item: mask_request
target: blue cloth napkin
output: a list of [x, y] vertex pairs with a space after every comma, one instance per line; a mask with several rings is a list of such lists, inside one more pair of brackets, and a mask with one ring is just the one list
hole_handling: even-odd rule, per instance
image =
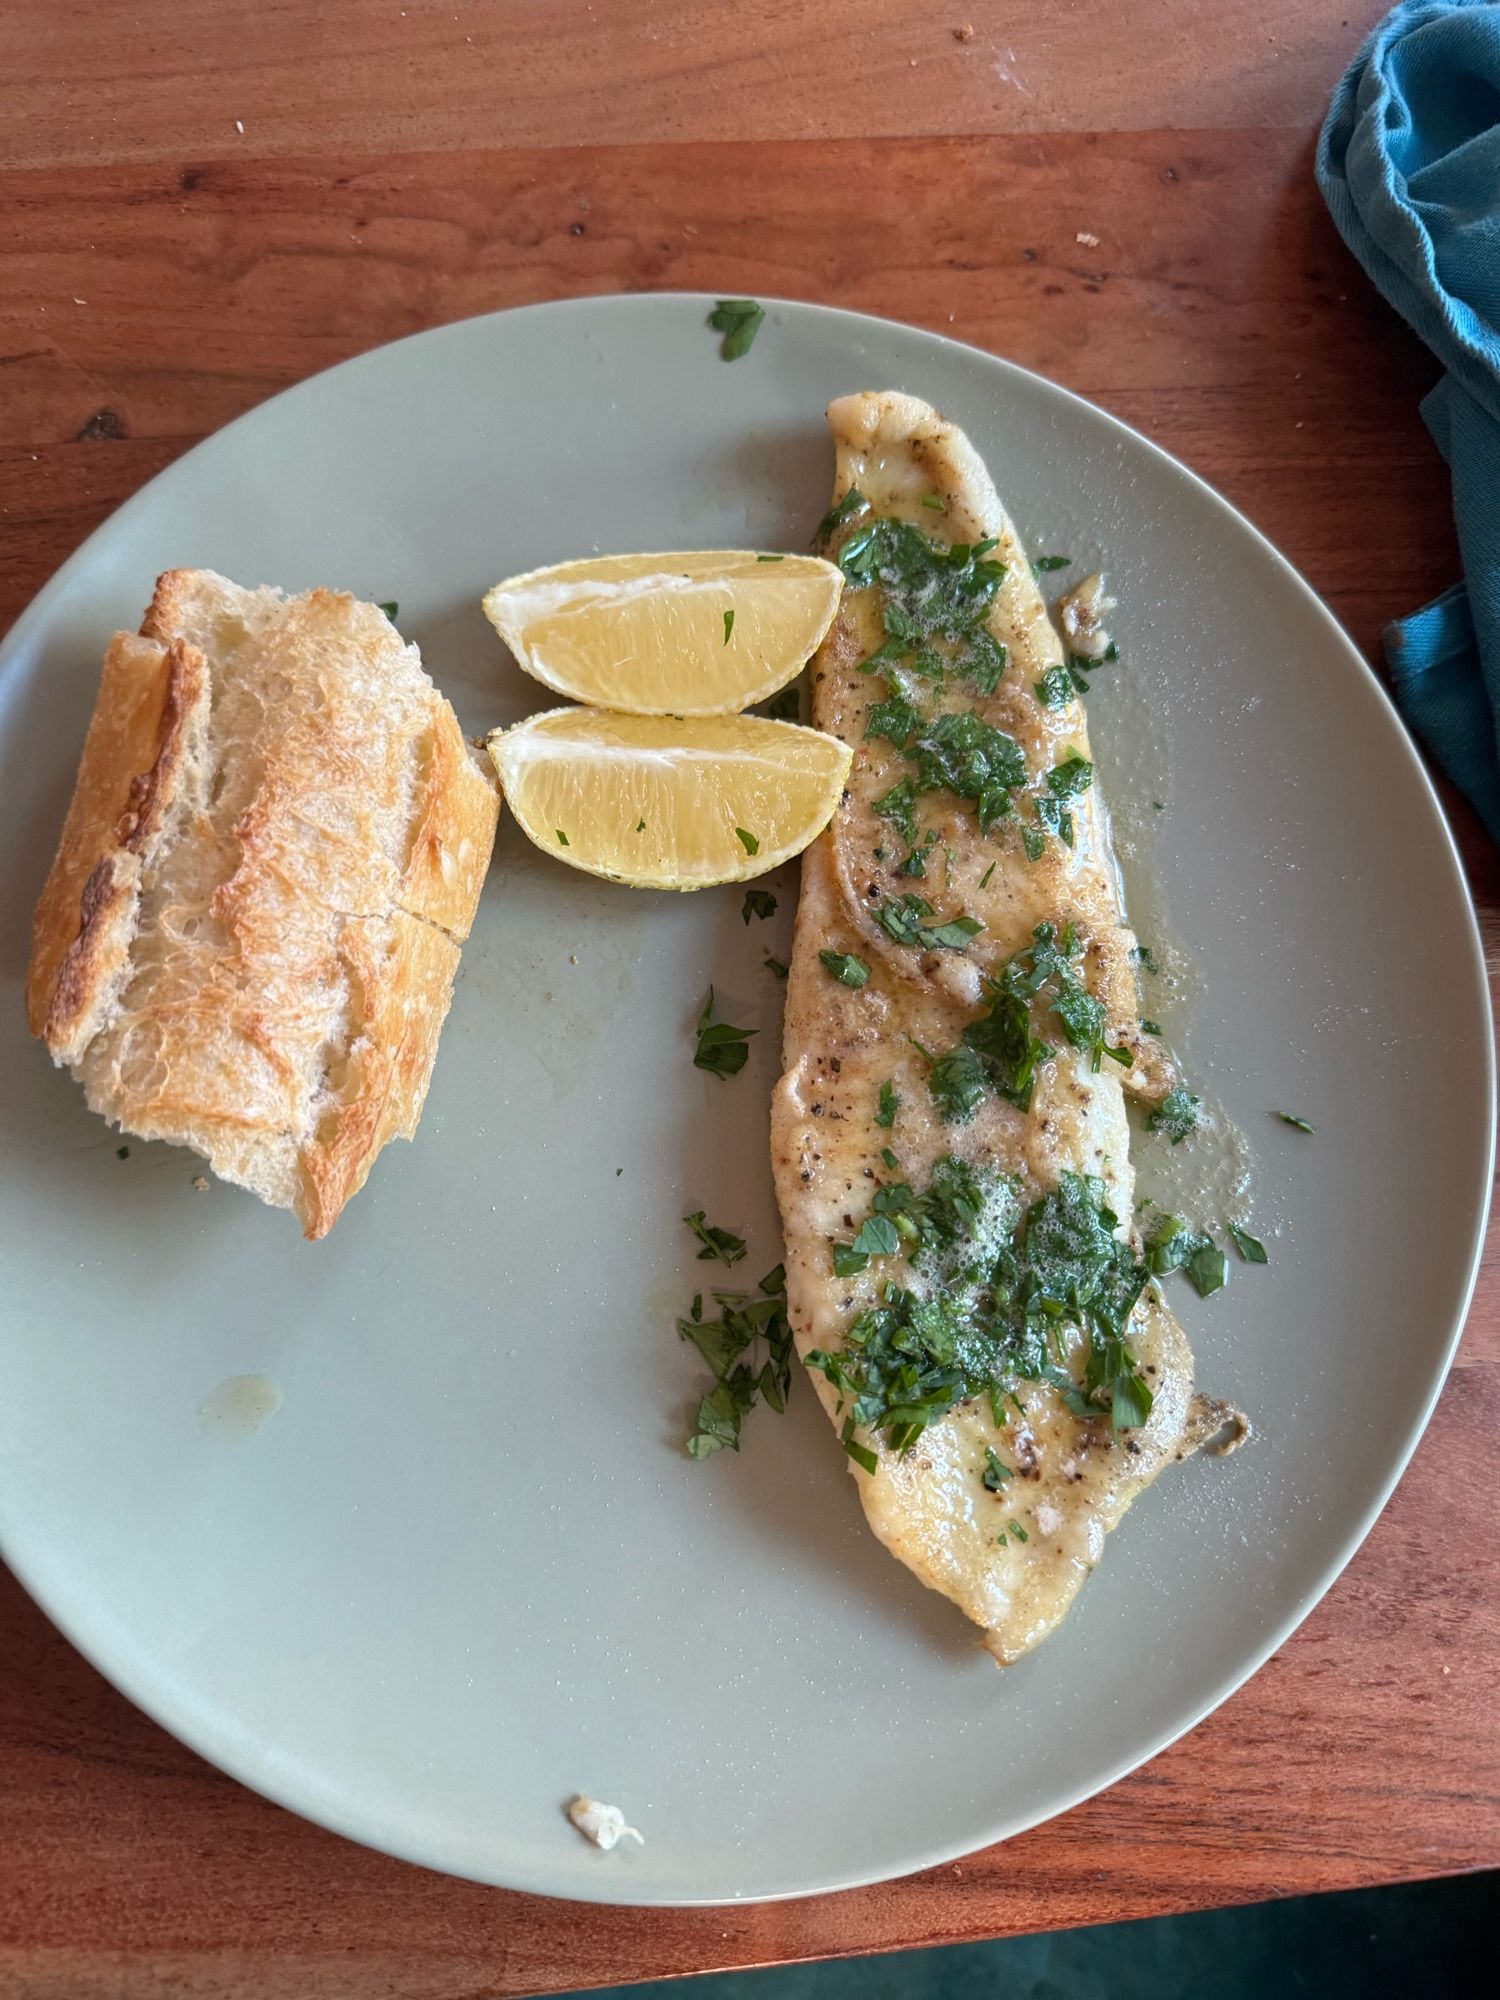
[[1320, 137], [1315, 166], [1319, 185], [1343, 238], [1380, 291], [1431, 347], [1448, 373], [1421, 405], [1422, 416], [1448, 464], [1465, 581], [1385, 632], [1385, 647], [1400, 707], [1446, 771], [1480, 811], [1492, 836], [1500, 843], [1500, 261], [1500, 5], [1494, 0], [1403, 0], [1372, 33], [1336, 91]]

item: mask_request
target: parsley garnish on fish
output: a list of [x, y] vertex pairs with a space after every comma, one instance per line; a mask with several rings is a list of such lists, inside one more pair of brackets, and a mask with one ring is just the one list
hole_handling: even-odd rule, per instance
[[828, 542], [844, 524], [868, 511], [869, 503], [857, 488], [851, 487], [841, 500], [835, 504], [823, 518], [814, 534], [813, 541], [814, 547]]
[[951, 676], [968, 681], [981, 696], [992, 694], [1007, 666], [1007, 649], [986, 629], [986, 619], [1006, 568], [993, 558], [994, 538], [975, 544], [946, 544], [911, 524], [883, 517], [862, 523], [844, 542], [837, 556], [850, 590], [878, 586], [883, 594], [881, 620], [886, 639], [862, 665], [862, 671], [883, 671], [899, 693], [910, 699], [914, 680], [939, 689]]
[[938, 493], [928, 493], [922, 497], [921, 506], [925, 509], [946, 514], [946, 504]]
[[1017, 1521], [1013, 1520], [1008, 1523], [1009, 1532], [1018, 1542], [1025, 1544], [1029, 1539], [1028, 1533]]
[[876, 921], [896, 943], [921, 950], [943, 949], [962, 950], [986, 927], [974, 918], [962, 917], [934, 925], [924, 921], [934, 915], [932, 905], [919, 895], [908, 892], [898, 900], [884, 899], [873, 911]]
[[1241, 1259], [1248, 1263], [1268, 1265], [1268, 1254], [1263, 1243], [1256, 1237], [1236, 1223], [1231, 1222], [1227, 1226], [1228, 1232]]
[[1034, 685], [1034, 691], [1041, 704], [1051, 709], [1060, 709], [1068, 705], [1077, 692], [1072, 673], [1065, 665], [1056, 665], [1046, 671]]
[[1013, 1476], [1013, 1470], [1002, 1462], [993, 1447], [986, 1445], [985, 1450], [986, 1463], [981, 1476], [981, 1482], [987, 1491], [998, 1494], [1005, 1482]]
[[881, 1157], [884, 1164], [892, 1171], [898, 1170], [899, 1166], [898, 1157], [890, 1147], [886, 1146], [881, 1149]]
[[698, 1253], [700, 1261], [717, 1260], [730, 1268], [747, 1254], [745, 1240], [726, 1230], [705, 1223], [705, 1210], [701, 1209], [683, 1217], [684, 1222], [693, 1232], [703, 1246]]
[[981, 876], [978, 886], [981, 890], [987, 887], [995, 871], [996, 863], [992, 861]]
[[887, 739], [904, 753], [923, 724], [922, 711], [902, 696], [896, 695], [886, 700], [872, 704], [866, 714], [865, 740]]
[[985, 723], [972, 710], [947, 711], [933, 719], [911, 747], [917, 791], [951, 790], [957, 798], [974, 803], [981, 830], [987, 832], [999, 820], [1014, 813], [1010, 794], [1026, 782], [1025, 754], [1008, 734]]
[[961, 1044], [941, 1056], [929, 1056], [928, 1086], [932, 1100], [944, 1122], [967, 1123], [984, 1096], [986, 1082], [984, 1068], [973, 1049]]
[[748, 1059], [748, 1038], [759, 1031], [739, 1028], [722, 1021], [713, 1023], [714, 992], [711, 986], [696, 1029], [697, 1045], [693, 1065], [724, 1078], [739, 1073]]
[[778, 563], [785, 560], [784, 554], [776, 553], [759, 553], [755, 559], [760, 563]]
[[1046, 784], [1053, 796], [1061, 800], [1079, 797], [1090, 788], [1093, 776], [1093, 764], [1074, 752], [1064, 761], [1046, 772]]
[[765, 318], [764, 309], [752, 299], [720, 299], [706, 322], [710, 327], [724, 336], [720, 351], [724, 361], [735, 361], [748, 353]]
[[1043, 923], [1034, 928], [1032, 945], [1013, 955], [996, 978], [986, 979], [989, 1008], [965, 1028], [960, 1050], [951, 1051], [944, 1063], [964, 1052], [972, 1061], [961, 1074], [977, 1078], [977, 1090], [962, 1117], [971, 1116], [986, 1085], [1023, 1111], [1029, 1110], [1037, 1070], [1054, 1056], [1055, 1050], [1032, 1031], [1032, 1003], [1042, 999], [1059, 1021], [1069, 1045], [1090, 1052], [1092, 1068], [1097, 1072], [1105, 1054], [1128, 1068], [1134, 1060], [1129, 1048], [1106, 1042], [1107, 1010], [1087, 989], [1074, 965], [1084, 952], [1075, 926]]
[[1170, 1092], [1148, 1115], [1147, 1126], [1150, 1131], [1164, 1133], [1175, 1147], [1199, 1124], [1202, 1100], [1181, 1087]]
[[887, 1079], [880, 1086], [878, 1109], [875, 1118], [876, 1125], [888, 1130], [893, 1127], [899, 1106], [899, 1098], [891, 1081]]
[[818, 954], [824, 967], [834, 979], [851, 988], [858, 989], [863, 987], [869, 979], [870, 968], [862, 959], [851, 953], [841, 954], [825, 948]]
[[703, 1320], [701, 1295], [695, 1296], [690, 1316], [677, 1322], [680, 1337], [695, 1345], [715, 1376], [715, 1387], [700, 1400], [687, 1449], [692, 1458], [702, 1459], [725, 1447], [739, 1450], [742, 1421], [759, 1397], [780, 1414], [785, 1408], [791, 1382], [793, 1343], [786, 1309], [784, 1269], [779, 1265], [759, 1281], [758, 1296], [741, 1292], [717, 1292], [712, 1295], [721, 1315], [714, 1321]]
[[777, 898], [768, 891], [751, 889], [746, 892], [742, 905], [742, 919], [747, 926], [753, 918], [768, 919], [773, 916], [778, 906]]
[[731, 608], [725, 611], [723, 615], [724, 629], [723, 645], [727, 646], [730, 641], [735, 621], [735, 610]]
[[[1116, 1430], [1140, 1425], [1149, 1416], [1153, 1399], [1128, 1343], [1128, 1325], [1149, 1274], [1114, 1233], [1119, 1220], [1106, 1205], [1102, 1182], [1066, 1172], [1055, 1189], [1017, 1216], [1014, 1185], [995, 1175], [973, 1182], [981, 1203], [991, 1207], [1002, 1225], [1002, 1245], [987, 1267], [955, 1274], [930, 1298], [887, 1284], [877, 1304], [855, 1315], [837, 1355], [814, 1349], [807, 1358], [849, 1402], [849, 1426], [877, 1434], [891, 1451], [907, 1451], [926, 1427], [964, 1400], [986, 1393], [998, 1424], [1001, 1403], [1016, 1379], [1047, 1381], [1082, 1416], [1109, 1414]], [[1062, 1331], [1074, 1326], [1085, 1341], [1081, 1385], [1070, 1370]]]
[[1283, 1122], [1302, 1132], [1310, 1135], [1314, 1133], [1314, 1127], [1307, 1121], [1299, 1116], [1282, 1111], [1278, 1111], [1274, 1114]]
[[916, 794], [911, 778], [904, 778], [888, 792], [874, 802], [872, 810], [879, 816], [888, 819], [903, 835], [908, 842], [914, 844], [917, 838], [915, 815]]

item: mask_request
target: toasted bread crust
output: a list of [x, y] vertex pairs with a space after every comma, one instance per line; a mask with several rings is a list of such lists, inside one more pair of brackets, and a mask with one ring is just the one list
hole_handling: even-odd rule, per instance
[[109, 648], [73, 795], [54, 862], [35, 913], [27, 985], [28, 1023], [61, 1063], [74, 1061], [123, 966], [140, 878], [140, 857], [160, 835], [168, 812], [178, 797], [191, 729], [203, 719], [208, 700], [208, 674], [202, 654], [180, 641], [168, 646], [118, 633]]
[[36, 912], [27, 1015], [57, 1060], [76, 1068], [93, 1107], [128, 1131], [196, 1146], [221, 1174], [298, 1213], [310, 1238], [325, 1235], [389, 1138], [415, 1132], [458, 962], [489, 860], [500, 803], [492, 779], [466, 747], [455, 714], [423, 674], [416, 656], [379, 610], [338, 592], [244, 591], [209, 572], [169, 571], [159, 579], [139, 637], [120, 633], [111, 644], [62, 843]]

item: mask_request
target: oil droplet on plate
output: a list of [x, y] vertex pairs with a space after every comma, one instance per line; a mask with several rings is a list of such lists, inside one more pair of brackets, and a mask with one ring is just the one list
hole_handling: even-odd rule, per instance
[[283, 1400], [283, 1393], [279, 1385], [265, 1376], [241, 1375], [227, 1378], [207, 1398], [198, 1411], [199, 1426], [209, 1435], [226, 1439], [247, 1437], [257, 1431], [279, 1408]]

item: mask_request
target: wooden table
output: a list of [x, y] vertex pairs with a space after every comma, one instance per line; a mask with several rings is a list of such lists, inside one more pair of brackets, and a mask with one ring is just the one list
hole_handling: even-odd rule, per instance
[[[1383, 621], [1425, 600], [1458, 574], [1445, 475], [1415, 410], [1436, 369], [1343, 253], [1311, 183], [1312, 138], [1329, 90], [1382, 0], [956, 0], [937, 8], [904, 0], [406, 0], [76, 0], [68, 7], [0, 0], [0, 131], [0, 620], [8, 622], [87, 531], [189, 444], [285, 384], [378, 343], [462, 315], [564, 294], [669, 287], [821, 299], [919, 322], [1040, 369], [1140, 427], [1218, 486], [1288, 553], [1373, 657]], [[1103, 1796], [1045, 1827], [951, 1868], [844, 1897], [718, 1912], [615, 1912], [522, 1898], [424, 1874], [304, 1824], [220, 1776], [143, 1718], [84, 1664], [8, 1581], [0, 1605], [0, 1991], [43, 1996], [495, 1996], [1033, 1930], [1429, 1875], [1500, 1862], [1497, 1573], [1491, 1449], [1500, 1421], [1500, 1264], [1493, 1241], [1461, 1356], [1411, 1473], [1344, 1579], [1273, 1663], [1191, 1737]], [[1461, 806], [1453, 810], [1491, 940], [1500, 908], [1500, 858]]]

